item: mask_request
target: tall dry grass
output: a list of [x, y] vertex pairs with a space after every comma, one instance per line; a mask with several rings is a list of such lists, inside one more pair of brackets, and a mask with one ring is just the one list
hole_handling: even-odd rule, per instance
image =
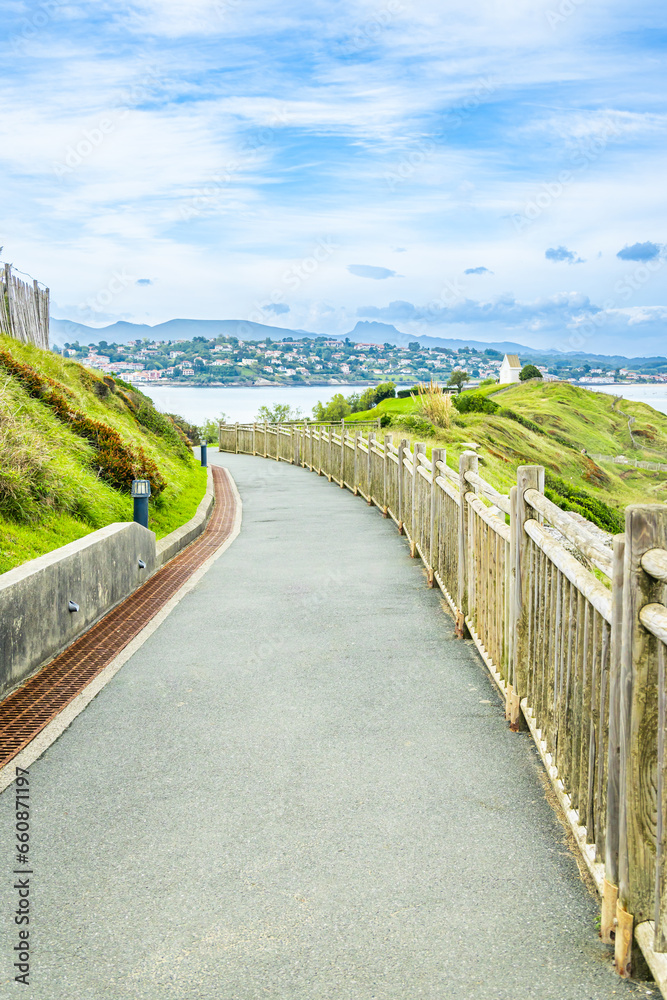
[[418, 385], [418, 396], [411, 397], [419, 402], [420, 412], [436, 426], [445, 429], [449, 429], [452, 415], [452, 403], [450, 394], [443, 392], [439, 384], [431, 379], [428, 385], [422, 384]]

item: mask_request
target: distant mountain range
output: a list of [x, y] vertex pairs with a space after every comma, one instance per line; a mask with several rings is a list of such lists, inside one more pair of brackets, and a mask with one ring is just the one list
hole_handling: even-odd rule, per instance
[[[52, 318], [50, 322], [51, 344], [62, 347], [65, 343], [98, 344], [102, 341], [121, 344], [145, 338], [158, 341], [190, 340], [198, 335], [211, 339], [219, 336], [235, 337], [242, 341], [271, 339], [278, 342], [290, 337], [296, 339], [323, 337], [309, 331], [288, 329], [240, 320], [209, 320], [175, 319], [153, 326], [120, 321], [103, 328], [94, 328], [72, 321]], [[471, 347], [478, 350], [493, 349], [499, 352], [547, 359], [557, 357], [603, 362], [616, 367], [648, 360], [664, 360], [663, 356], [641, 359], [580, 352], [564, 352], [553, 349], [535, 348], [513, 342], [488, 342], [466, 339], [452, 339], [402, 333], [392, 325], [374, 321], [359, 321], [348, 335], [328, 335], [323, 339], [344, 341], [346, 338], [355, 343], [391, 344], [402, 347], [416, 341], [425, 348], [440, 347], [456, 350], [462, 347]]]

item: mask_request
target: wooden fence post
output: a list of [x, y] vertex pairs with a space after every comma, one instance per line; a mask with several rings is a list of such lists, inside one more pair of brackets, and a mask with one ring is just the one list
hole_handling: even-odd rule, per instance
[[403, 509], [404, 503], [403, 499], [404, 493], [404, 453], [405, 449], [408, 445], [408, 439], [401, 439], [398, 449], [398, 530], [400, 535], [404, 534], [403, 516]]
[[473, 489], [464, 478], [467, 471], [477, 472], [478, 464], [478, 455], [470, 450], [462, 453], [459, 460], [459, 487], [460, 497], [458, 543], [458, 605], [459, 611], [456, 617], [456, 633], [459, 638], [464, 638], [466, 634], [465, 618], [469, 610], [469, 593], [470, 589], [469, 570], [470, 541], [469, 536], [469, 521], [467, 504], [465, 500], [465, 494]]
[[419, 529], [418, 504], [418, 488], [419, 490], [418, 476], [419, 462], [418, 458], [419, 454], [425, 454], [426, 450], [426, 445], [422, 443], [415, 443], [413, 453], [413, 467], [411, 527], [411, 535], [410, 554], [413, 559], [416, 554], [417, 540], [417, 536]]
[[345, 422], [343, 417], [341, 423], [340, 441], [341, 443], [340, 466], [340, 487], [344, 488], [345, 455]]
[[239, 434], [239, 426], [238, 422], [236, 422], [235, 427], [235, 454], [238, 454]]
[[393, 440], [393, 435], [389, 434], [385, 434], [384, 441], [383, 481], [383, 518], [389, 518], [388, 505], [388, 490], [389, 460], [389, 455]]
[[432, 449], [432, 476], [430, 500], [430, 536], [429, 557], [428, 586], [432, 588], [435, 586], [435, 566], [437, 559], [437, 551], [435, 542], [436, 530], [437, 496], [438, 487], [436, 481], [440, 473], [437, 467], [438, 462], [446, 463], [446, 449]]
[[255, 422], [253, 423], [252, 440], [252, 453], [255, 457], [257, 453], [256, 448], [256, 428], [257, 426]]
[[510, 682], [507, 688], [506, 716], [513, 731], [519, 731], [522, 725], [520, 702], [527, 692], [525, 662], [527, 655], [527, 604], [530, 585], [528, 552], [530, 540], [524, 529], [525, 521], [538, 516], [524, 500], [525, 493], [529, 488], [544, 493], [545, 472], [543, 466], [519, 466], [517, 470], [517, 486], [511, 490], [512, 501], [510, 515], [510, 576], [509, 629], [512, 640], [512, 659], [509, 672]]
[[621, 665], [625, 536], [617, 535], [613, 541], [611, 650], [610, 651], [609, 694], [608, 753], [607, 768], [607, 802], [605, 844], [605, 876], [603, 890], [600, 937], [607, 945], [615, 941], [615, 923], [618, 895], [618, 885], [620, 796], [620, 673]]
[[372, 458], [373, 450], [376, 444], [376, 433], [369, 431], [368, 438], [368, 458], [367, 467], [368, 503], [371, 506], [373, 502], [372, 475]]
[[328, 453], [327, 472], [328, 482], [331, 484], [332, 480], [333, 458], [332, 453], [332, 442], [333, 434], [332, 425], [330, 424], [328, 429], [327, 442], [327, 455]]
[[265, 420], [264, 425], [264, 458], [268, 458], [268, 432], [267, 430], [268, 424]]
[[358, 494], [358, 455], [359, 431], [355, 429], [354, 436], [354, 447], [353, 456], [354, 460], [353, 465], [353, 493], [356, 497]]
[[[618, 928], [653, 919], [655, 896], [655, 828], [659, 804], [656, 799], [657, 772], [658, 664], [659, 641], [640, 624], [639, 613], [644, 604], [664, 602], [665, 586], [648, 575], [641, 565], [642, 556], [651, 548], [667, 549], [667, 506], [655, 505], [630, 505], [626, 510], [626, 521], [623, 596], [623, 628], [621, 662], [620, 729], [620, 801], [622, 808], [619, 827], [619, 894], [617, 910]], [[629, 976], [639, 957], [631, 933], [616, 934], [615, 958], [618, 974]]]

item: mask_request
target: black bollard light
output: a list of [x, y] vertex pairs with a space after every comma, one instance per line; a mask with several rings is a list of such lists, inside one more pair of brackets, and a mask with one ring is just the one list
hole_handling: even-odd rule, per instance
[[151, 486], [149, 480], [134, 480], [132, 483], [131, 495], [134, 501], [134, 522], [148, 529], [148, 503], [151, 492]]
[[201, 465], [203, 467], [207, 467], [207, 441], [200, 441]]

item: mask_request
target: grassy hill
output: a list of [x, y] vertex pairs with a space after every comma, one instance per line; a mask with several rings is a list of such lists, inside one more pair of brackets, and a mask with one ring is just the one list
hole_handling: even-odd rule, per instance
[[0, 335], [0, 573], [112, 522], [132, 520], [132, 501], [129, 494], [132, 478], [146, 478], [151, 481], [150, 526], [160, 538], [193, 516], [205, 491], [206, 474], [195, 459], [186, 436], [174, 420], [157, 412], [149, 398], [117, 378], [103, 377], [77, 363]]
[[[435, 427], [421, 415], [419, 403], [410, 399], [387, 399], [372, 411], [351, 415], [346, 422], [383, 416], [391, 420], [386, 429], [398, 436], [425, 442], [431, 447], [447, 447], [447, 463], [457, 469], [459, 456], [470, 441], [479, 444], [480, 474], [499, 488], [508, 488], [514, 481], [518, 464], [540, 464], [546, 467], [548, 495], [566, 509], [578, 509], [609, 530], [620, 531], [622, 511], [629, 503], [667, 501], [667, 473], [595, 462], [583, 452], [626, 456], [635, 459], [667, 463], [667, 416], [643, 403], [623, 400], [564, 383], [534, 381], [503, 387], [493, 386], [477, 391], [495, 407], [495, 413], [452, 411], [449, 429]], [[631, 436], [628, 418], [635, 417]]]

